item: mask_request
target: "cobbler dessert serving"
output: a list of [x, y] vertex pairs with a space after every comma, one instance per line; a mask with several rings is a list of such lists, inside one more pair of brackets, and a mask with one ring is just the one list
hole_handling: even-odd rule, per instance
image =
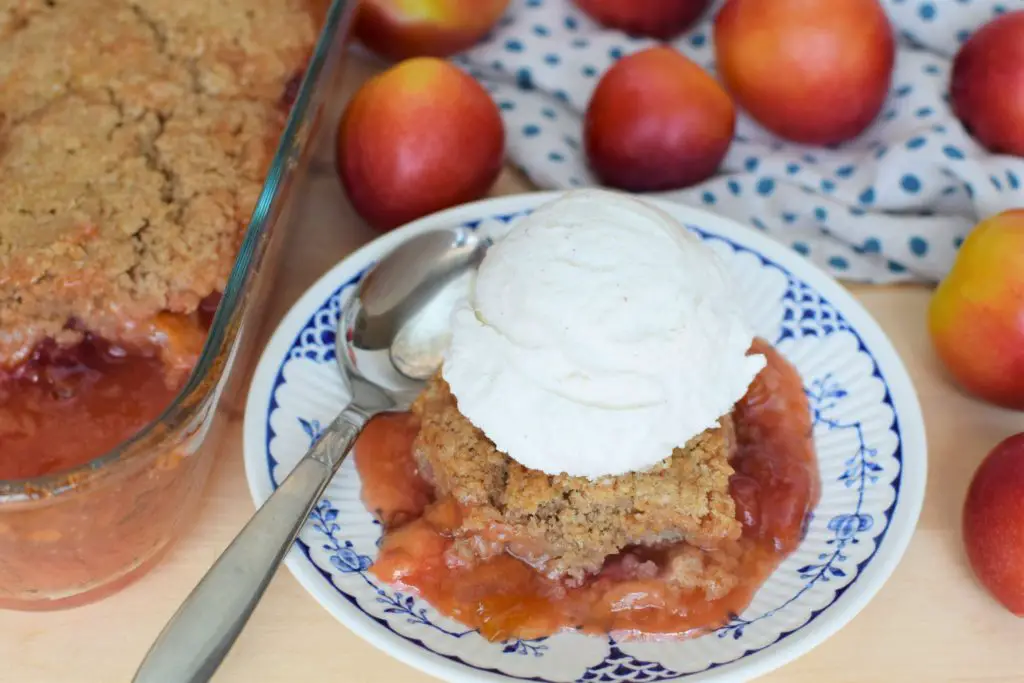
[[0, 290], [0, 480], [34, 477], [73, 468], [105, 453], [157, 417], [179, 391], [197, 359], [290, 107], [289, 99], [315, 41], [318, 18], [304, 0], [6, 0], [0, 3]]
[[741, 612], [780, 562], [798, 546], [820, 491], [808, 406], [799, 374], [772, 346], [749, 329], [728, 271], [714, 251], [665, 213], [637, 199], [601, 190], [569, 193], [520, 220], [487, 252], [471, 294], [453, 313], [451, 342], [442, 367], [408, 412], [372, 420], [355, 448], [364, 501], [385, 528], [380, 554], [371, 571], [382, 580], [419, 593], [437, 609], [493, 640], [543, 637], [566, 629], [636, 638], [689, 637], [713, 630]]

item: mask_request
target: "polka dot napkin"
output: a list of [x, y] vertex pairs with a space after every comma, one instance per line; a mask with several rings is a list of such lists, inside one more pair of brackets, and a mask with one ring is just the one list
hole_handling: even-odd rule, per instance
[[[866, 282], [935, 281], [951, 267], [957, 248], [976, 221], [999, 211], [1024, 204], [1024, 159], [990, 154], [967, 135], [947, 103], [949, 70], [957, 47], [985, 22], [1010, 9], [1024, 8], [1024, 0], [883, 0], [900, 41], [890, 95], [876, 122], [858, 138], [833, 149], [799, 145], [777, 139], [740, 112], [734, 141], [718, 175], [699, 185], [660, 196], [707, 209], [762, 230], [838, 277]], [[542, 188], [567, 188], [597, 184], [586, 165], [580, 142], [582, 115], [601, 74], [620, 57], [653, 44], [596, 25], [569, 0], [513, 0], [505, 18], [485, 41], [455, 60], [486, 85], [501, 106], [506, 126], [509, 158]], [[675, 47], [710, 71], [714, 72], [711, 21], [719, 1], [700, 23], [674, 42]]]

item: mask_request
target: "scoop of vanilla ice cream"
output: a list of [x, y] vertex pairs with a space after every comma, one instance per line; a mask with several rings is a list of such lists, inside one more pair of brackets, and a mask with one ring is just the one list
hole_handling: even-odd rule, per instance
[[441, 369], [464, 415], [502, 451], [526, 467], [549, 473], [595, 478], [649, 469], [696, 435], [713, 426], [741, 398], [766, 361], [761, 355], [746, 356], [752, 337], [720, 257], [666, 213], [642, 201], [614, 192], [586, 190], [567, 194], [518, 221], [489, 251], [482, 262], [472, 294], [455, 309], [451, 342]]

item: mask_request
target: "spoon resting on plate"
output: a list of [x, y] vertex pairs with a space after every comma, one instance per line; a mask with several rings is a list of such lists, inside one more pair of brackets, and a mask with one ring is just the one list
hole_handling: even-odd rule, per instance
[[232, 647], [280, 564], [335, 473], [347, 457], [366, 422], [379, 413], [407, 410], [426, 382], [439, 367], [448, 341], [450, 315], [457, 301], [466, 294], [490, 241], [465, 227], [425, 232], [401, 244], [367, 273], [346, 305], [336, 333], [336, 359], [351, 393], [351, 401], [330, 424], [205, 575], [158, 636], [132, 680], [136, 683], [196, 683], [209, 680]]

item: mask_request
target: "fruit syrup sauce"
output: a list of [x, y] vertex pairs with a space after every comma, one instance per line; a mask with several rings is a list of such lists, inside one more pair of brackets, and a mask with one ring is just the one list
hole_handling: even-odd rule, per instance
[[[86, 332], [77, 345], [63, 349], [49, 339], [36, 347], [27, 361], [8, 371], [0, 371], [0, 480], [29, 478], [63, 471], [87, 463], [131, 437], [168, 407], [182, 387], [203, 343], [221, 295], [215, 293], [203, 301], [194, 316], [161, 315], [155, 326], [160, 336], [147, 348], [127, 348]], [[176, 358], [169, 362], [167, 351], [173, 348]]]
[[703, 588], [687, 588], [670, 578], [671, 559], [689, 550], [683, 543], [654, 548], [634, 547], [608, 559], [602, 571], [575, 587], [552, 580], [507, 553], [469, 566], [448, 561], [448, 551], [461, 518], [460, 506], [451, 499], [434, 499], [432, 489], [420, 476], [411, 449], [418, 428], [411, 414], [391, 415], [373, 420], [356, 446], [356, 463], [363, 484], [363, 499], [384, 523], [385, 536], [371, 573], [385, 582], [417, 593], [444, 614], [494, 640], [543, 637], [566, 629], [636, 638], [690, 637], [723, 625], [748, 605], [757, 589], [802, 540], [810, 514], [819, 499], [820, 481], [811, 433], [811, 418], [801, 379], [793, 367], [765, 341], [755, 340], [752, 350], [764, 354], [768, 362], [734, 412], [738, 441], [730, 487], [743, 533], [737, 542], [708, 552], [704, 565], [732, 575], [723, 577], [731, 589], [710, 598]]

